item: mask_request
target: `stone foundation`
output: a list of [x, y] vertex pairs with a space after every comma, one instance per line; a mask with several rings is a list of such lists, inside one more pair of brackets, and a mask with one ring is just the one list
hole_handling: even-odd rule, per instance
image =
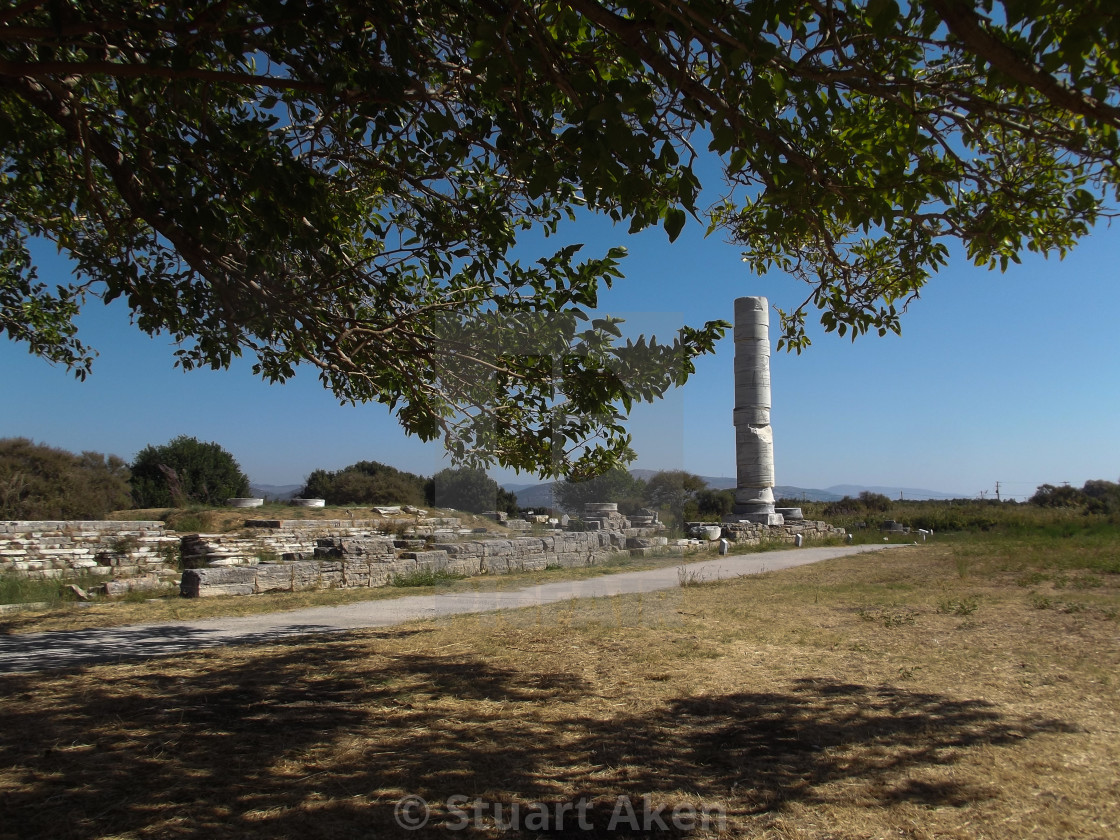
[[[658, 539], [631, 533], [601, 531], [557, 534], [538, 537], [437, 542], [423, 550], [400, 550], [395, 540], [382, 536], [344, 535], [317, 539], [312, 558], [275, 562], [251, 561], [241, 565], [211, 566], [184, 571], [180, 591], [185, 598], [333, 588], [376, 587], [389, 585], [394, 577], [429, 571], [443, 571], [468, 576], [538, 570], [551, 566], [570, 567], [594, 565], [619, 552], [643, 552], [649, 547], [640, 541]], [[694, 551], [702, 548], [697, 541], [681, 541]]]
[[796, 544], [799, 536], [804, 540], [814, 540], [846, 537], [846, 531], [842, 528], [832, 526], [824, 521], [803, 520], [789, 521], [784, 524], [770, 526], [763, 524], [746, 522], [730, 523], [725, 522], [722, 526], [723, 531], [722, 536], [740, 544], [757, 545], [763, 542], [775, 542]]
[[167, 579], [178, 577], [178, 553], [180, 538], [158, 521], [0, 521], [0, 574], [33, 579], [59, 578], [64, 579], [93, 575], [116, 579], [156, 576]]
[[[158, 587], [180, 578], [176, 565], [180, 554], [187, 569], [181, 576], [180, 592], [190, 597], [328, 588], [385, 586], [396, 576], [425, 571], [445, 571], [466, 576], [600, 564], [613, 555], [684, 554], [709, 550], [716, 544], [703, 540], [670, 540], [658, 534], [658, 528], [622, 528], [483, 539], [455, 518], [402, 515], [390, 520], [246, 520], [245, 530], [236, 534], [174, 534], [162, 522], [74, 521], [0, 521], [0, 573], [30, 578], [76, 578], [90, 574], [106, 578], [108, 595]], [[722, 536], [746, 544], [844, 536], [844, 531], [821, 522], [801, 521], [778, 526], [744, 523], [722, 524]]]

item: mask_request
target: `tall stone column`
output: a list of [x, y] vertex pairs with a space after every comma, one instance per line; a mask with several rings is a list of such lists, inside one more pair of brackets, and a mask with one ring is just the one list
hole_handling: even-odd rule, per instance
[[773, 436], [770, 421], [771, 400], [770, 375], [769, 309], [766, 297], [742, 297], [734, 301], [735, 380], [735, 404], [733, 416], [736, 434], [737, 483], [733, 513], [724, 518], [728, 521], [747, 521], [773, 525], [783, 523], [783, 516], [775, 511], [773, 488], [775, 484], [773, 450]]

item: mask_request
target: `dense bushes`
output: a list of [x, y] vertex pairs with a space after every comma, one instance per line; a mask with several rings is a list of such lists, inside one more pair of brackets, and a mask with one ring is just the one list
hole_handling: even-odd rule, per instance
[[100, 519], [113, 510], [130, 507], [129, 469], [120, 457], [93, 452], [84, 452], [80, 455], [33, 442], [24, 438], [0, 439], [0, 519]]
[[622, 514], [633, 514], [642, 508], [653, 508], [660, 512], [663, 520], [675, 525], [702, 515], [710, 517], [729, 511], [733, 502], [733, 491], [710, 491], [702, 478], [682, 470], [659, 471], [644, 481], [634, 477], [625, 468], [617, 468], [592, 479], [578, 482], [565, 480], [554, 485], [554, 495], [557, 505], [571, 513], [582, 514], [584, 504], [591, 502], [615, 502]]
[[555, 484], [553, 490], [553, 496], [556, 505], [570, 513], [581, 515], [587, 502], [613, 502], [618, 504], [619, 510], [625, 514], [634, 513], [644, 505], [645, 482], [632, 476], [625, 468], [617, 467], [590, 479], [579, 481], [564, 480]]
[[1030, 504], [1051, 508], [1068, 508], [1095, 514], [1120, 514], [1120, 484], [1104, 480], [1089, 480], [1079, 489], [1066, 485], [1057, 486], [1046, 484], [1040, 486], [1030, 500]]
[[516, 496], [502, 488], [481, 469], [444, 469], [429, 479], [373, 461], [361, 461], [338, 471], [316, 470], [310, 474], [300, 496], [322, 498], [330, 505], [386, 505], [393, 504], [432, 505], [477, 513], [495, 509], [517, 514]]
[[518, 511], [516, 496], [500, 486], [481, 469], [463, 468], [447, 468], [435, 474], [427, 485], [427, 503], [443, 508], [448, 508], [475, 513], [497, 510], [516, 515]]
[[330, 505], [352, 505], [425, 504], [425, 479], [421, 476], [373, 461], [361, 461], [337, 471], [315, 470], [309, 475], [300, 495], [307, 498], [322, 498]]
[[131, 466], [132, 495], [137, 508], [182, 507], [188, 504], [221, 505], [229, 498], [249, 496], [249, 480], [231, 454], [216, 443], [203, 443], [192, 437], [180, 436], [162, 446], [148, 446], [138, 453]]

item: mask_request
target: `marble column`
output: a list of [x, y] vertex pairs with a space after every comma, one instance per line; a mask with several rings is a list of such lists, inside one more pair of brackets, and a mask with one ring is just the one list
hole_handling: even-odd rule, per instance
[[737, 483], [733, 513], [726, 517], [726, 521], [747, 521], [768, 524], [782, 524], [783, 516], [775, 512], [773, 438], [770, 421], [771, 401], [770, 376], [769, 307], [766, 297], [742, 297], [734, 301], [735, 380], [735, 404], [733, 417], [736, 434], [736, 449]]

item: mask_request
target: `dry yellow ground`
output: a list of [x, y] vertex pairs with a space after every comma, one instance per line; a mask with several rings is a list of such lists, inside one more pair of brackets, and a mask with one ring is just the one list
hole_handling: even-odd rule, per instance
[[[1029, 583], [966, 563], [949, 549], [930, 546], [837, 560], [783, 572], [606, 601], [578, 602], [499, 616], [472, 616], [337, 637], [202, 652], [175, 658], [0, 678], [0, 838], [536, 837], [534, 825], [512, 833], [493, 825], [494, 805], [546, 806], [592, 800], [584, 832], [568, 811], [561, 837], [970, 838], [1113, 838], [1120, 835], [1120, 582], [1111, 575]], [[608, 830], [619, 798], [711, 814], [709, 826], [649, 833]], [[426, 828], [408, 833], [395, 822], [393, 804], [406, 794], [425, 798], [433, 808]], [[441, 823], [463, 823], [447, 799], [459, 795], [483, 817], [454, 832]]]

